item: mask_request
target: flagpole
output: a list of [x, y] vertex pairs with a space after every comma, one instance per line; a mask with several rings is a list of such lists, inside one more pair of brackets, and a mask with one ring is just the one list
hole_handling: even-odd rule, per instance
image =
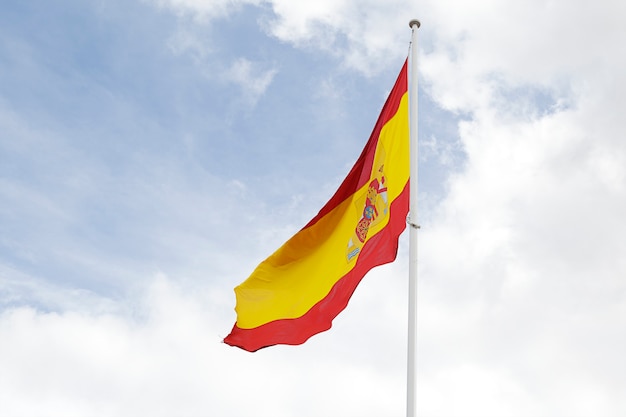
[[408, 324], [407, 373], [407, 417], [416, 417], [416, 356], [417, 292], [417, 238], [419, 226], [417, 222], [418, 194], [418, 77], [417, 72], [418, 50], [417, 43], [418, 39], [417, 30], [421, 25], [418, 19], [412, 19], [409, 24], [412, 31], [409, 68], [409, 119], [410, 141], [410, 192], [409, 215], [407, 221], [409, 225], [409, 291]]

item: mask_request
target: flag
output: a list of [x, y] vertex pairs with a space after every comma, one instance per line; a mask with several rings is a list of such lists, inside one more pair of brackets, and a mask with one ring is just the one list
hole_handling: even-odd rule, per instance
[[363, 277], [372, 267], [395, 261], [399, 237], [405, 228], [409, 204], [409, 139], [407, 66], [405, 62], [362, 153], [337, 191], [312, 220], [256, 268], [247, 280], [235, 288], [237, 320], [230, 334], [224, 339], [225, 343], [253, 352], [264, 347], [280, 344], [295, 345], [302, 344], [312, 336], [331, 328], [333, 319], [346, 307], [350, 298]]

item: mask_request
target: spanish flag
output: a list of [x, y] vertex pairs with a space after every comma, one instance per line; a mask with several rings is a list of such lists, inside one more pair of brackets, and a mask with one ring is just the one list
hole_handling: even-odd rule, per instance
[[391, 262], [396, 258], [399, 237], [405, 228], [409, 204], [409, 132], [407, 78], [407, 63], [405, 62], [368, 141], [359, 158], [335, 194], [312, 220], [255, 269], [247, 280], [235, 288], [237, 320], [231, 332], [223, 342], [252, 352], [276, 344], [298, 345], [303, 343], [312, 336], [331, 328], [333, 319], [346, 307], [351, 296], [364, 275], [373, 267]]

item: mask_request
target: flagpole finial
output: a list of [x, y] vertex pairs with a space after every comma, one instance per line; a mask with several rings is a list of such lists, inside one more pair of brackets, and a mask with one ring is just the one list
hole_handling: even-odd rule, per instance
[[412, 28], [413, 28], [414, 25], [417, 25], [417, 28], [420, 28], [421, 24], [419, 20], [415, 19], [412, 19], [409, 23], [409, 27]]

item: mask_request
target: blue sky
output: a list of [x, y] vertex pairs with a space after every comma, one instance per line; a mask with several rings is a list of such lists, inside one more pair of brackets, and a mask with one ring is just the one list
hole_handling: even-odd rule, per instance
[[0, 13], [0, 364], [0, 414], [8, 416], [208, 415], [231, 416], [403, 416], [405, 396], [407, 239], [403, 235], [398, 261], [369, 273], [331, 330], [298, 347], [275, 347], [250, 354], [220, 343], [235, 321], [233, 287], [245, 279], [255, 266], [317, 213], [358, 157], [407, 53], [410, 18], [420, 18], [420, 247], [418, 345], [418, 411], [424, 416], [619, 416], [626, 412], [625, 312], [626, 146], [623, 140], [626, 60], [621, 52], [626, 11], [621, 2], [491, 2], [330, 0], [301, 4], [284, 0], [185, 0], [20, 2], [8, 0]]

